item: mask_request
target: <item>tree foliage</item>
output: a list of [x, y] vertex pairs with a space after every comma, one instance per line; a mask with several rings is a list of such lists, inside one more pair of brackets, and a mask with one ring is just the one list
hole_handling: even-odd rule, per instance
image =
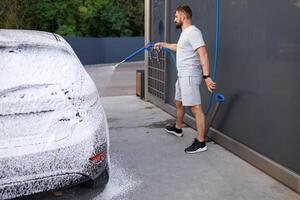
[[55, 32], [62, 35], [75, 36], [104, 37], [113, 36], [111, 37], [126, 36], [142, 36], [144, 28], [144, 0], [54, 0], [0, 0], [0, 28], [10, 28], [27, 29], [42, 30], [51, 32]]

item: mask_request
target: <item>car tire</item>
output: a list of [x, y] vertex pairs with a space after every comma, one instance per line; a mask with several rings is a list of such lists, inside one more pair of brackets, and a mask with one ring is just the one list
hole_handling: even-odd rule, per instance
[[85, 182], [84, 185], [89, 188], [94, 189], [99, 189], [104, 190], [105, 187], [108, 182], [109, 178], [109, 170], [107, 166], [104, 171], [96, 178], [95, 179], [91, 179]]

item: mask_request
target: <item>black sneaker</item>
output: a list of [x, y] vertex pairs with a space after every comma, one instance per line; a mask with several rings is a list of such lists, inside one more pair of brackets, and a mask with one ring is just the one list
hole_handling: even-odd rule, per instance
[[198, 141], [195, 137], [193, 144], [187, 148], [186, 147], [185, 152], [191, 154], [199, 152], [202, 152], [207, 150], [206, 142], [205, 141], [203, 142]]
[[166, 126], [166, 128], [165, 128], [167, 132], [176, 136], [181, 137], [183, 136], [182, 129], [178, 129], [175, 127], [175, 123], [173, 126]]

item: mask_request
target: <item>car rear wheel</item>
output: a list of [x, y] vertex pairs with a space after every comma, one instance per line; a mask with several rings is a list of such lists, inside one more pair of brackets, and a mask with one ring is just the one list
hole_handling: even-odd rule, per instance
[[85, 186], [92, 189], [99, 189], [104, 190], [105, 187], [108, 182], [109, 178], [109, 172], [108, 165], [103, 172], [95, 179], [88, 180], [88, 181], [84, 183]]

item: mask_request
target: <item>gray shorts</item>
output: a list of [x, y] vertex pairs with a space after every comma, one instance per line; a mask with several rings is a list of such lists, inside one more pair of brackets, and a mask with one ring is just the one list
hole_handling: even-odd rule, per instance
[[201, 104], [200, 86], [202, 79], [201, 77], [192, 76], [188, 76], [186, 77], [178, 77], [175, 87], [176, 91], [175, 92], [175, 100], [180, 101], [182, 101], [183, 106], [192, 106]]

